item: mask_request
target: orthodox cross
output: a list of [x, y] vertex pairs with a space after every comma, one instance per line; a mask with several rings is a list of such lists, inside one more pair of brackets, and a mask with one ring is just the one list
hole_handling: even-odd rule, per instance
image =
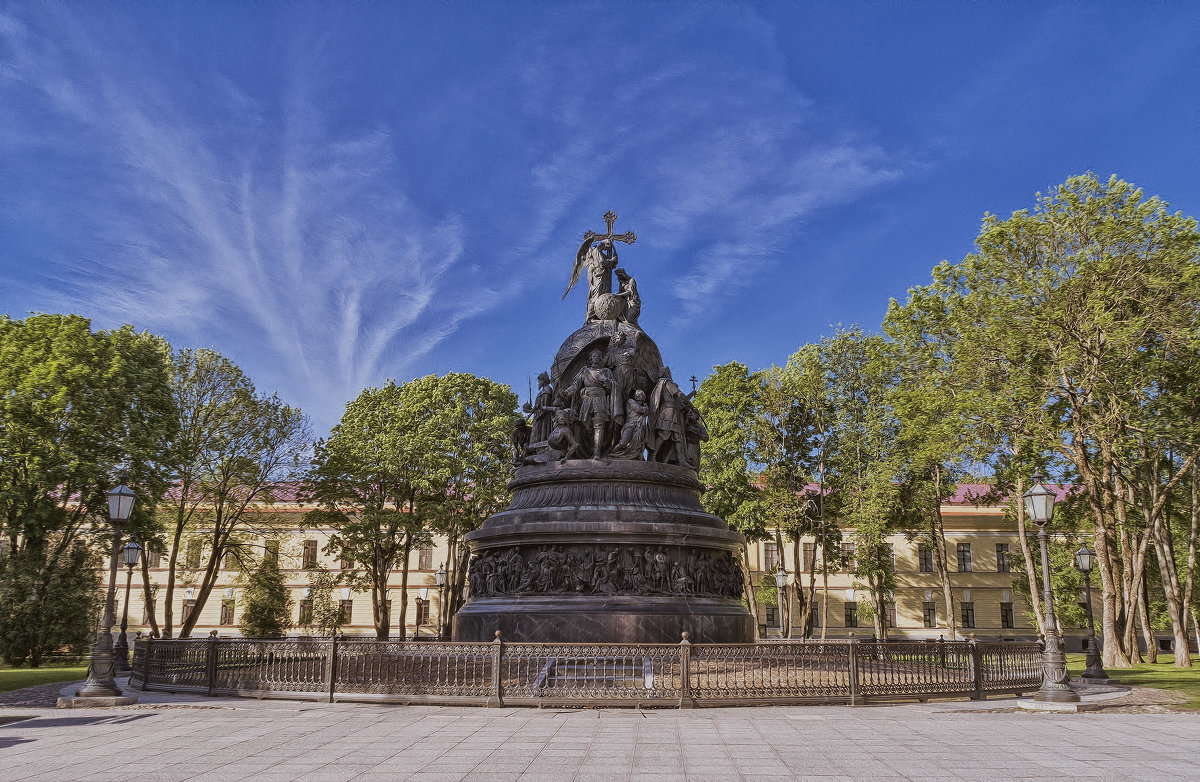
[[623, 242], [632, 245], [636, 240], [636, 233], [629, 231], [619, 235], [615, 235], [613, 227], [618, 215], [610, 210], [603, 215], [607, 228], [606, 234], [599, 234], [593, 231], [587, 231], [582, 238], [585, 243], [597, 240], [607, 240], [610, 245], [614, 240]]
[[[614, 234], [613, 226], [617, 218], [616, 214], [610, 210], [603, 215], [608, 231], [603, 235], [590, 230], [585, 233], [580, 247], [577, 253], [574, 265], [566, 290], [563, 295], [564, 299], [578, 280], [585, 263], [586, 256], [594, 242], [602, 242], [600, 251], [605, 261], [611, 261], [615, 267], [615, 254], [613, 250], [613, 241], [619, 241], [632, 245], [636, 240], [636, 234], [631, 230], [619, 235]], [[611, 276], [609, 281], [602, 292], [610, 292], [611, 284]], [[597, 292], [589, 290], [589, 305], [592, 297]]]

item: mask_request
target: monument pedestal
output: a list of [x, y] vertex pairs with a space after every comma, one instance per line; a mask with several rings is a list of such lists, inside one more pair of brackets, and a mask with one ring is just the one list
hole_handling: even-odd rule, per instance
[[746, 643], [754, 640], [754, 621], [742, 603], [743, 575], [735, 557], [742, 539], [719, 518], [705, 511], [700, 502], [700, 486], [694, 471], [682, 466], [626, 460], [572, 460], [520, 468], [511, 484], [514, 494], [510, 506], [466, 537], [476, 558], [471, 571], [471, 598], [454, 618], [454, 640], [488, 642], [500, 631], [504, 640], [559, 643], [679, 643], [684, 631], [694, 643]]

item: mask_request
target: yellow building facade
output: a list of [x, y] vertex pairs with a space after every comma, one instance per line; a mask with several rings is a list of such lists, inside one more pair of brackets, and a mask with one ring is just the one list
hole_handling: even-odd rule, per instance
[[[931, 553], [920, 544], [897, 534], [890, 539], [894, 554], [896, 587], [889, 610], [889, 639], [952, 639], [947, 611], [954, 611], [958, 639], [973, 633], [982, 640], [1037, 638], [1028, 607], [1013, 587], [1014, 575], [1008, 563], [1021, 561], [1020, 543], [1014, 526], [1001, 507], [951, 500], [942, 506], [946, 538], [946, 557], [951, 569], [952, 605], [947, 607]], [[254, 538], [246, 547], [251, 557], [269, 547], [277, 549], [280, 568], [293, 599], [291, 635], [316, 633], [305, 613], [311, 569], [324, 568], [335, 574], [356, 566], [324, 554], [331, 530], [299, 527], [301, 515], [312, 508], [295, 501], [277, 503], [262, 511], [277, 516], [271, 527], [285, 531], [276, 536]], [[394, 570], [389, 587], [391, 637], [436, 637], [444, 598], [436, 583], [436, 571], [447, 562], [447, 541], [436, 538], [432, 545], [412, 551], [409, 560], [408, 595], [403, 628], [400, 623], [401, 568]], [[849, 572], [830, 566], [826, 602], [820, 560], [816, 560], [814, 635], [819, 635], [823, 623], [828, 638], [872, 636], [874, 624], [858, 606], [870, 603], [870, 596]], [[236, 635], [244, 604], [245, 577], [232, 560], [228, 562], [201, 612], [191, 636]], [[798, 564], [795, 546], [788, 540], [780, 552], [773, 541], [751, 543], [746, 564], [755, 583], [766, 580], [771, 586], [781, 558], [791, 584], [798, 578], [807, 595], [810, 559], [822, 555], [809, 539], [800, 540]], [[207, 550], [186, 540], [180, 553], [173, 602], [174, 632], [194, 606], [201, 573], [186, 566], [205, 561]], [[333, 590], [345, 618], [341, 633], [375, 637], [370, 593], [339, 584]], [[167, 553], [151, 551], [148, 562], [159, 625], [163, 624]], [[129, 609], [129, 634], [150, 631], [140, 580], [135, 574]], [[780, 610], [762, 600], [757, 607], [760, 636], [779, 637]], [[1080, 649], [1087, 632], [1074, 628], [1063, 628], [1070, 649]], [[800, 613], [793, 602], [791, 638], [801, 638]], [[852, 545], [852, 532], [844, 531], [844, 546]]]
[[[942, 582], [935, 565], [934, 554], [924, 544], [909, 540], [903, 535], [892, 535], [888, 540], [893, 552], [895, 588], [887, 615], [889, 639], [952, 639], [948, 612], [953, 612], [958, 639], [973, 633], [981, 640], [1035, 639], [1038, 633], [1026, 603], [1013, 587], [1014, 575], [1012, 563], [1021, 561], [1020, 541], [1015, 528], [1002, 507], [974, 505], [951, 501], [942, 506], [946, 543], [945, 557], [950, 569], [952, 606], [946, 606]], [[828, 638], [873, 636], [875, 627], [867, 611], [858, 607], [871, 602], [870, 594], [849, 570], [832, 563], [853, 558], [853, 530], [843, 530], [842, 551], [831, 552], [827, 586], [823, 584], [821, 553], [810, 537], [800, 539], [798, 564], [794, 543], [786, 540], [781, 553], [773, 540], [751, 545], [750, 566], [755, 582], [769, 584], [760, 594], [769, 594], [781, 559], [788, 578], [790, 595], [796, 583], [808, 595], [811, 568], [815, 570], [813, 635], [820, 635], [823, 626]], [[780, 613], [776, 606], [758, 605], [760, 635], [779, 636]], [[791, 637], [801, 637], [800, 612], [792, 596]]]

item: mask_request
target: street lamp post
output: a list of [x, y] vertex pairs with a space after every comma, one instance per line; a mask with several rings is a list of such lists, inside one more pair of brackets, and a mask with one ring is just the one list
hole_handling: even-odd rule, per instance
[[1084, 542], [1074, 554], [1076, 568], [1083, 574], [1085, 581], [1085, 599], [1088, 621], [1089, 641], [1086, 656], [1086, 668], [1082, 675], [1083, 679], [1093, 679], [1107, 681], [1109, 677], [1102, 667], [1102, 660], [1096, 637], [1094, 623], [1090, 585], [1090, 576], [1095, 564], [1095, 552], [1091, 551]]
[[447, 572], [444, 567], [444, 564], [439, 564], [439, 569], [434, 573], [436, 587], [438, 587], [439, 595], [438, 632], [439, 638], [445, 636], [445, 626], [446, 618], [444, 614], [445, 608], [445, 602], [444, 597], [447, 578]]
[[110, 520], [114, 529], [108, 587], [101, 626], [90, 660], [87, 679], [82, 687], [75, 694], [80, 698], [101, 697], [120, 697], [123, 693], [116, 685], [115, 678], [113, 641], [111, 632], [115, 613], [115, 591], [122, 530], [131, 513], [135, 498], [134, 492], [125, 485], [126, 476], [122, 473], [120, 485], [107, 492]]
[[127, 568], [127, 579], [124, 604], [119, 634], [114, 648], [115, 660], [115, 667], [118, 672], [127, 673], [132, 670], [129, 660], [129, 651], [127, 638], [128, 616], [132, 572], [139, 563], [142, 547], [132, 538], [121, 550], [123, 561]]
[[787, 631], [791, 621], [785, 621], [786, 608], [788, 608], [786, 601], [785, 590], [787, 585], [788, 575], [781, 560], [778, 564], [775, 576], [775, 580], [777, 588], [777, 602], [779, 609], [779, 616], [780, 634], [781, 638], [787, 638], [789, 634]]
[[1034, 484], [1023, 496], [1026, 511], [1037, 526], [1043, 573], [1043, 594], [1045, 606], [1045, 635], [1042, 685], [1034, 696], [1034, 701], [1053, 702], [1079, 702], [1079, 696], [1070, 686], [1063, 646], [1054, 611], [1050, 572], [1048, 526], [1052, 518], [1056, 494], [1044, 485], [1040, 475], [1034, 475]]

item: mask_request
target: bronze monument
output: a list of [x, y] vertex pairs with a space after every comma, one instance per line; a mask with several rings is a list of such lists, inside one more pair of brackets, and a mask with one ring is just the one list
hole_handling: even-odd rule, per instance
[[[702, 507], [698, 475], [700, 444], [708, 435], [699, 412], [672, 379], [657, 346], [638, 324], [642, 304], [635, 280], [619, 265], [616, 243], [635, 244], [635, 233], [614, 234], [615, 213], [607, 212], [605, 234], [587, 232], [577, 253], [564, 299], [586, 269], [588, 291], [584, 325], [565, 339], [548, 372], [539, 375], [537, 397], [523, 409], [533, 422], [522, 421], [513, 437], [515, 472], [511, 505], [466, 537], [471, 549], [468, 601], [454, 618], [454, 640], [490, 641], [498, 630], [507, 641], [679, 643], [682, 631], [700, 643], [745, 643], [754, 641], [753, 620], [742, 602], [744, 578], [737, 555], [742, 537]], [[620, 283], [613, 293], [613, 273]]]

